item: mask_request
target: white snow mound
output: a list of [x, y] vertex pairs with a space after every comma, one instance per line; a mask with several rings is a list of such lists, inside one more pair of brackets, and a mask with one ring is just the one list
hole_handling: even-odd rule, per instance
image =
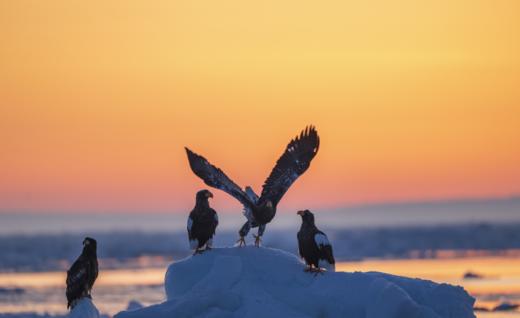
[[100, 318], [100, 315], [98, 310], [90, 298], [85, 297], [85, 298], [80, 299], [76, 305], [74, 307], [69, 314], [67, 318]]
[[474, 317], [473, 308], [474, 299], [462, 288], [418, 279], [413, 279], [375, 272], [362, 273], [331, 272], [315, 276], [303, 271], [304, 265], [295, 255], [275, 249], [250, 247], [240, 248], [216, 248], [203, 254], [190, 257], [170, 265], [165, 278], [165, 287], [167, 299], [164, 303], [132, 311], [123, 311], [114, 318], [229, 317], [243, 318], [264, 317], [303, 317], [396, 318], [442, 318], [455, 317], [459, 318]]

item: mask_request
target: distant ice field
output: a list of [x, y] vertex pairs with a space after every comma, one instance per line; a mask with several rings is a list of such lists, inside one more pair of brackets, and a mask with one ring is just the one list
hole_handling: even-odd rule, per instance
[[[349, 261], [370, 258], [409, 258], [436, 257], [449, 251], [454, 256], [463, 256], [467, 253], [501, 254], [520, 249], [520, 198], [498, 200], [462, 201], [364, 206], [333, 211], [315, 211], [316, 221], [319, 228], [326, 233], [333, 246], [336, 259]], [[187, 213], [172, 214], [66, 215], [50, 214], [46, 215], [10, 214], [0, 214], [0, 272], [49, 271], [66, 269], [81, 251], [81, 243], [84, 236], [94, 236], [98, 241], [98, 255], [105, 268], [137, 268], [161, 266], [173, 259], [178, 259], [191, 254], [186, 233]], [[282, 210], [268, 226], [263, 239], [264, 245], [297, 253], [296, 235], [302, 219], [294, 213]], [[245, 220], [240, 211], [232, 213], [222, 213], [214, 242], [215, 246], [231, 246], [238, 237], [237, 231]]]
[[[318, 225], [324, 228], [342, 229], [349, 228], [401, 227], [405, 226], [462, 225], [482, 223], [503, 224], [520, 223], [520, 196], [502, 199], [463, 200], [382, 204], [353, 206], [344, 208], [313, 210]], [[154, 213], [145, 211], [139, 214], [114, 214], [98, 213], [88, 214], [56, 213], [50, 212], [33, 214], [24, 212], [0, 211], [0, 236], [16, 234], [70, 234], [91, 232], [95, 233], [116, 231], [163, 232], [173, 232], [185, 229], [187, 216], [190, 211], [172, 211], [172, 213]], [[268, 225], [268, 229], [284, 229], [293, 230], [299, 228], [300, 220], [295, 211], [284, 210], [283, 205], [281, 205], [275, 219]], [[236, 230], [244, 223], [245, 219], [241, 211], [238, 209], [233, 211], [218, 211], [220, 220], [219, 231]]]

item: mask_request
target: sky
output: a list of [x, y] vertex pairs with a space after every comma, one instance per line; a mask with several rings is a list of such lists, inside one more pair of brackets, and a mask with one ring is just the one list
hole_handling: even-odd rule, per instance
[[[258, 191], [286, 144], [308, 124], [315, 124], [321, 137], [321, 147], [309, 170], [299, 178], [280, 203], [279, 209], [332, 208], [356, 204], [448, 199], [506, 197], [520, 194], [520, 4], [517, 0], [393, 1], [221, 1], [52, 1], [0, 1], [0, 213], [160, 212], [169, 213], [190, 211], [196, 191], [206, 186], [188, 168], [184, 145], [205, 156], [242, 186], [250, 185]], [[240, 209], [239, 204], [216, 189], [213, 205], [220, 209]]]

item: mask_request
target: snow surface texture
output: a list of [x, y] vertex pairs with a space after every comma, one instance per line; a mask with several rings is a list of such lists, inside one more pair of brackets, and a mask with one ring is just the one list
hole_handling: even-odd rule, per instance
[[303, 271], [304, 265], [296, 256], [280, 250], [266, 248], [247, 247], [243, 248], [217, 248], [205, 253], [184, 259], [169, 266], [165, 279], [166, 302], [137, 310], [120, 312], [114, 318], [229, 317], [251, 318], [281, 317], [288, 318], [297, 317], [402, 318], [441, 318], [455, 317], [459, 318], [474, 317], [472, 308], [475, 300], [460, 287], [374, 272], [337, 273], [327, 273], [315, 276]]
[[100, 315], [98, 310], [90, 298], [82, 298], [73, 308], [68, 316], [68, 318], [100, 318]]

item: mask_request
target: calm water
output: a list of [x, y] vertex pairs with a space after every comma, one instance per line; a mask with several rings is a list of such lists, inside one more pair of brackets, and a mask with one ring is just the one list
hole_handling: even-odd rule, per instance
[[[468, 292], [477, 298], [477, 306], [490, 308], [503, 301], [520, 302], [520, 258], [512, 257], [470, 257], [459, 259], [394, 260], [370, 260], [359, 262], [343, 262], [337, 265], [339, 271], [378, 271], [413, 277], [417, 277], [464, 286]], [[60, 314], [65, 313], [64, 285], [65, 273], [61, 272], [48, 272], [44, 273], [24, 273], [0, 274], [0, 312], [30, 312]], [[101, 312], [112, 315], [124, 309], [131, 300], [135, 300], [145, 305], [161, 302], [165, 298], [162, 284], [165, 272], [165, 268], [148, 268], [136, 270], [106, 270], [101, 272], [93, 293], [94, 300]], [[520, 312], [493, 313], [477, 312], [477, 318], [497, 318], [501, 317], [520, 318]], [[463, 274], [469, 270], [482, 275], [482, 279], [463, 279]]]

